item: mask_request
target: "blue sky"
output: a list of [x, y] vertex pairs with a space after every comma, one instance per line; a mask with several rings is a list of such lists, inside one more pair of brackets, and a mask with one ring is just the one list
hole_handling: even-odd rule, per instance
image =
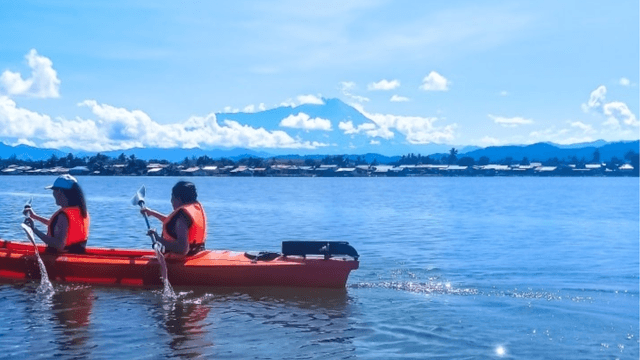
[[[390, 147], [393, 143], [418, 144], [436, 143], [483, 146], [551, 141], [564, 144], [599, 140], [635, 140], [639, 138], [639, 1], [589, 2], [581, 1], [244, 1], [220, 2], [118, 1], [98, 2], [70, 1], [32, 1], [4, 3], [0, 14], [0, 140], [8, 144], [22, 143], [45, 147], [68, 147], [96, 151], [142, 146], [213, 147], [245, 147], [263, 150], [280, 148], [320, 150], [341, 144], [319, 142], [305, 135], [320, 131], [333, 132], [371, 146]], [[335, 97], [355, 107], [371, 121], [367, 124], [298, 115], [273, 124], [249, 125], [225, 119], [220, 113], [258, 112], [279, 107], [321, 102]]]

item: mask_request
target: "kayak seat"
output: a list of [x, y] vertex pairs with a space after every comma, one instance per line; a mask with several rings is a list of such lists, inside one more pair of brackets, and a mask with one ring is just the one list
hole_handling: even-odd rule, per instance
[[286, 256], [290, 255], [306, 257], [308, 255], [323, 255], [326, 260], [337, 255], [346, 255], [358, 260], [359, 256], [358, 252], [347, 242], [343, 241], [282, 241], [282, 254]]

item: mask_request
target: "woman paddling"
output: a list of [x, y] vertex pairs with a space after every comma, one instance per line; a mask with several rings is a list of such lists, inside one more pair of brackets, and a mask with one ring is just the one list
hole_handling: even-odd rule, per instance
[[[45, 187], [53, 190], [53, 194], [56, 204], [61, 207], [48, 219], [37, 215], [29, 205], [25, 207], [23, 214], [28, 217], [25, 222], [43, 242], [47, 244], [47, 252], [60, 252], [64, 251], [74, 253], [84, 253], [88, 237], [90, 220], [83, 192], [77, 181], [73, 176], [66, 174], [57, 178], [53, 185]], [[46, 234], [35, 227], [33, 219], [37, 220], [48, 226]]]
[[173, 212], [167, 216], [153, 210], [146, 208], [141, 209], [141, 213], [146, 215], [155, 217], [163, 223], [162, 237], [153, 229], [149, 230], [148, 234], [153, 236], [156, 242], [164, 246], [167, 252], [183, 255], [192, 255], [205, 249], [206, 229], [206, 216], [203, 207], [197, 200], [197, 192], [194, 184], [186, 181], [179, 181], [172, 189], [171, 203], [173, 208]]

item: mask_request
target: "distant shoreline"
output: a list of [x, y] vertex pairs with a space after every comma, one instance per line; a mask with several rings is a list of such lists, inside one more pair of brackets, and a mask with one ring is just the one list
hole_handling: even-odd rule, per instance
[[196, 166], [188, 167], [163, 164], [150, 164], [145, 168], [141, 169], [120, 164], [117, 164], [91, 171], [87, 166], [80, 166], [72, 168], [58, 167], [37, 169], [29, 166], [11, 165], [0, 170], [0, 176], [57, 176], [63, 174], [70, 174], [76, 176], [134, 176], [157, 177], [497, 177], [615, 177], [638, 177], [638, 170], [628, 164], [621, 165], [612, 169], [602, 164], [588, 164], [584, 167], [568, 166], [516, 165], [512, 166], [491, 164], [479, 166], [441, 165], [402, 165], [398, 166], [388, 165], [360, 165], [353, 167], [339, 167], [335, 165], [306, 166], [288, 165], [276, 165], [265, 167], [227, 166]]

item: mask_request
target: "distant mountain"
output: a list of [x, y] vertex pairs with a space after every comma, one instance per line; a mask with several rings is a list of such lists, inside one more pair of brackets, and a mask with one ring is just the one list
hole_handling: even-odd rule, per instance
[[0, 158], [5, 159], [11, 158], [13, 156], [20, 160], [28, 160], [37, 161], [50, 159], [52, 155], [59, 157], [67, 156], [69, 153], [54, 149], [38, 148], [26, 145], [22, 145], [12, 146], [0, 142]]
[[584, 143], [567, 144], [567, 145], [552, 143], [554, 142], [546, 142], [551, 145], [552, 145], [561, 149], [573, 149], [589, 147], [593, 147], [598, 148], [603, 146], [609, 144], [609, 142], [602, 140], [596, 140], [596, 141]]
[[[389, 163], [398, 161], [402, 155], [411, 153], [424, 156], [428, 155], [433, 159], [439, 159], [443, 156], [448, 156], [449, 149], [454, 148], [458, 149], [458, 158], [468, 156], [477, 160], [484, 155], [494, 162], [510, 157], [515, 161], [519, 161], [526, 157], [531, 161], [544, 161], [551, 158], [565, 159], [575, 157], [580, 160], [591, 161], [597, 148], [600, 153], [600, 158], [604, 163], [612, 158], [624, 159], [625, 154], [630, 151], [639, 152], [640, 144], [638, 140], [609, 143], [601, 141], [588, 144], [604, 144], [598, 147], [588, 145], [581, 147], [566, 146], [562, 148], [550, 143], [539, 143], [528, 145], [495, 146], [484, 148], [479, 148], [474, 146], [460, 147], [445, 145], [431, 144], [431, 149], [438, 149], [440, 152], [429, 152], [427, 146], [420, 149], [411, 151], [399, 151], [394, 155], [390, 156], [373, 152], [364, 154], [340, 154], [352, 159], [360, 157], [370, 164], [374, 159], [381, 163]], [[226, 149], [214, 149], [208, 150], [196, 148], [190, 149], [132, 148], [132, 149], [101, 152], [101, 154], [116, 158], [122, 154], [128, 157], [132, 155], [143, 160], [167, 160], [173, 162], [179, 162], [187, 158], [197, 158], [206, 155], [213, 159], [227, 158], [236, 161], [248, 157], [290, 159], [321, 159], [329, 155], [333, 156], [337, 154], [328, 154], [318, 151], [314, 154], [284, 154], [280, 155], [240, 148]], [[95, 156], [97, 152], [71, 151], [62, 151], [54, 149], [44, 149], [23, 145], [12, 146], [0, 143], [0, 159], [7, 159], [15, 155], [16, 159], [23, 160], [47, 160], [53, 155], [60, 157], [66, 156], [71, 152], [77, 157]]]
[[587, 162], [592, 160], [596, 148], [600, 153], [600, 157], [601, 161], [609, 161], [613, 156], [623, 160], [625, 154], [629, 151], [639, 152], [639, 141], [635, 141], [619, 142], [611, 143], [595, 142], [603, 145], [598, 147], [594, 146], [587, 146], [578, 148], [568, 147], [560, 148], [549, 143], [540, 143], [524, 146], [501, 146], [489, 147], [468, 152], [463, 154], [459, 153], [458, 157], [464, 156], [468, 156], [477, 160], [481, 157], [485, 156], [494, 161], [498, 161], [510, 157], [517, 161], [522, 160], [525, 156], [531, 161], [544, 161], [551, 158], [565, 159], [575, 157], [580, 160], [584, 158]]

